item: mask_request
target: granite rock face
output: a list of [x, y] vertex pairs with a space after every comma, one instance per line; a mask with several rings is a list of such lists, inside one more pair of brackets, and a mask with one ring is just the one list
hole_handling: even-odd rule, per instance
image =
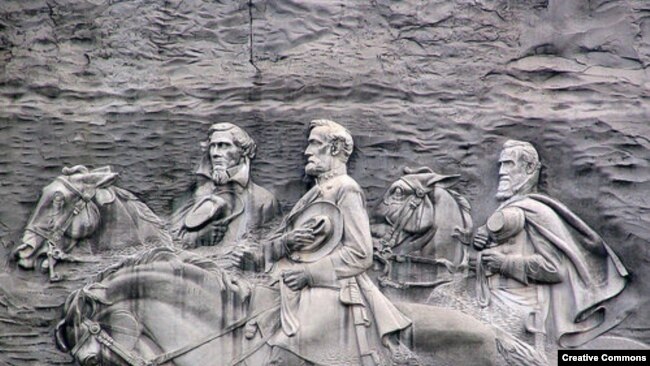
[[[429, 166], [442, 173], [463, 176], [458, 188], [471, 200], [474, 221], [481, 225], [496, 207], [497, 159], [502, 143], [509, 138], [531, 141], [541, 154], [543, 190], [565, 203], [603, 236], [632, 273], [632, 281], [624, 296], [640, 299], [639, 309], [650, 307], [650, 230], [650, 81], [647, 70], [650, 59], [650, 5], [645, 1], [478, 0], [432, 1], [299, 1], [233, 0], [215, 1], [15, 0], [0, 3], [0, 257], [0, 363], [14, 365], [71, 363], [71, 358], [55, 349], [51, 331], [66, 295], [84, 281], [86, 275], [79, 269], [69, 282], [49, 285], [45, 276], [20, 270], [9, 259], [9, 252], [17, 243], [41, 189], [59, 174], [62, 167], [80, 164], [99, 166], [110, 164], [120, 173], [118, 185], [133, 192], [162, 217], [174, 210], [174, 198], [188, 189], [209, 124], [229, 121], [246, 129], [259, 144], [253, 167], [254, 181], [272, 191], [287, 209], [308, 189], [303, 172], [307, 125], [314, 118], [331, 118], [350, 128], [358, 148], [352, 157], [350, 173], [366, 191], [369, 207], [376, 203], [389, 183], [400, 177], [402, 166]], [[639, 311], [611, 333], [650, 343], [650, 318]]]

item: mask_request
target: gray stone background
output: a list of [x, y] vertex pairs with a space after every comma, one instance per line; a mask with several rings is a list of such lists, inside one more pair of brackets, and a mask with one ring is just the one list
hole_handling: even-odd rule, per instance
[[541, 0], [369, 1], [225, 0], [221, 1], [7, 0], [0, 2], [0, 288], [0, 363], [12, 365], [68, 363], [71, 358], [55, 350], [51, 333], [66, 293], [82, 284], [83, 272], [72, 282], [50, 285], [42, 274], [17, 270], [7, 255], [16, 243], [41, 190], [67, 165], [112, 166], [122, 174], [117, 184], [134, 192], [163, 217], [173, 210], [172, 200], [189, 186], [202, 141], [211, 122], [230, 121], [246, 128], [260, 145], [253, 173], [256, 181], [274, 192], [286, 209], [307, 189], [302, 168], [308, 120], [329, 117], [351, 128], [358, 148], [352, 159], [351, 174], [366, 190], [371, 207], [404, 166], [429, 166], [443, 173], [459, 173], [463, 178], [459, 188], [471, 201], [476, 222], [481, 223], [496, 206], [497, 158], [502, 143], [509, 138], [527, 139], [537, 146], [544, 164], [543, 190], [564, 202], [604, 236], [634, 276], [625, 296], [641, 298], [639, 310], [613, 332], [649, 343], [650, 257], [650, 82], [647, 76], [650, 52], [650, 2], [642, 0]]

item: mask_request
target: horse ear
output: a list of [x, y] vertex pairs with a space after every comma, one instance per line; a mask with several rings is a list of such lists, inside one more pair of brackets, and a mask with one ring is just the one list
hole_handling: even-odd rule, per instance
[[91, 172], [81, 177], [81, 181], [85, 184], [88, 184], [94, 187], [99, 189], [108, 187], [114, 182], [118, 175], [118, 173], [108, 172]]
[[89, 171], [90, 170], [86, 167], [82, 165], [75, 165], [77, 166], [69, 167], [64, 167], [61, 172], [65, 175], [72, 175], [78, 173], [88, 173]]
[[119, 174], [118, 173], [108, 172], [109, 173], [105, 173], [101, 174], [103, 175], [96, 184], [97, 189], [98, 188], [105, 188], [113, 184]]
[[95, 201], [101, 206], [103, 206], [107, 204], [113, 203], [116, 197], [116, 195], [112, 188], [108, 187], [109, 188], [103, 188], [97, 189], [95, 196]]
[[426, 186], [431, 187], [435, 185], [439, 185], [443, 187], [450, 187], [454, 185], [459, 181], [460, 175], [440, 175], [432, 172], [432, 176], [427, 180]]
[[409, 167], [405, 167], [403, 170], [405, 174], [409, 175], [413, 174], [428, 173], [433, 173], [433, 171], [431, 168], [427, 167], [420, 167], [412, 169]]
[[102, 167], [96, 168], [90, 171], [92, 173], [111, 173], [113, 172], [111, 166], [104, 166]]

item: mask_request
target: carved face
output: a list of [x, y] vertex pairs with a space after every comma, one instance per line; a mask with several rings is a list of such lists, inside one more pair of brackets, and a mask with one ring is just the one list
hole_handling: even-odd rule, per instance
[[500, 200], [506, 200], [519, 193], [522, 188], [528, 181], [531, 177], [530, 167], [519, 155], [515, 149], [507, 149], [502, 151], [499, 161], [500, 165], [499, 174], [499, 181], [496, 198]]
[[[397, 225], [405, 214], [404, 208], [408, 207], [408, 201], [412, 199], [416, 194], [415, 189], [406, 182], [400, 178], [390, 186], [384, 195], [383, 199], [374, 211], [372, 215], [376, 218], [382, 218], [391, 226]], [[425, 195], [422, 202], [408, 219], [402, 229], [406, 232], [411, 233], [420, 233], [429, 230], [433, 224], [433, 208], [432, 203], [429, 197]]]
[[[74, 204], [78, 199], [77, 195], [59, 181], [55, 181], [43, 189], [41, 197], [30, 221], [29, 226], [46, 233], [51, 233], [52, 229], [58, 226], [61, 227], [68, 216], [69, 211], [74, 210]], [[69, 238], [79, 239], [87, 237], [95, 231], [99, 221], [99, 213], [97, 207], [94, 203], [89, 202], [79, 214], [75, 216], [72, 222], [67, 228], [65, 233]], [[26, 231], [23, 237], [23, 243], [28, 243], [33, 247], [37, 247], [44, 238], [30, 231]]]
[[[77, 240], [86, 238], [92, 235], [98, 227], [100, 222], [100, 213], [97, 204], [111, 203], [115, 196], [103, 187], [110, 185], [116, 177], [115, 173], [81, 173], [70, 176], [65, 176], [55, 180], [44, 188], [39, 201], [31, 217], [23, 236], [21, 244], [14, 253], [18, 258], [18, 263], [25, 268], [32, 268], [34, 264], [34, 259], [44, 247], [45, 241], [43, 234], [48, 235], [56, 240], [55, 236], [61, 234], [61, 230], [65, 229], [64, 235], [66, 240], [73, 239]], [[74, 192], [68, 185], [72, 187], [85, 196], [94, 198], [86, 202], [79, 197], [79, 193]], [[77, 214], [73, 216], [73, 211], [78, 202]]]
[[243, 154], [242, 150], [236, 143], [231, 133], [227, 131], [216, 131], [211, 135], [209, 153], [210, 158], [213, 170], [225, 170], [233, 167], [239, 165]]
[[308, 141], [308, 145], [305, 151], [305, 155], [308, 161], [304, 171], [309, 175], [316, 176], [328, 172], [332, 169], [336, 156], [332, 155], [333, 146], [326, 133], [326, 128], [322, 127], [315, 127], [311, 132]]

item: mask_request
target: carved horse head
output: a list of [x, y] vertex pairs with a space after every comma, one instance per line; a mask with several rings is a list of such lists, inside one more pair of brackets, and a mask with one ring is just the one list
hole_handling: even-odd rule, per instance
[[405, 175], [391, 184], [373, 213], [373, 217], [378, 224], [373, 226], [373, 234], [380, 237], [381, 249], [390, 249], [394, 252], [403, 254], [416, 253], [422, 256], [446, 259], [456, 264], [463, 258], [458, 257], [460, 243], [454, 234], [458, 231], [464, 232], [471, 231], [472, 224], [469, 203], [464, 197], [449, 188], [457, 182], [458, 176], [441, 175], [426, 167], [415, 169], [404, 168]]
[[68, 297], [64, 306], [64, 319], [58, 323], [55, 333], [57, 347], [64, 352], [70, 352], [80, 365], [86, 366], [107, 365], [125, 365], [124, 360], [117, 354], [112, 352], [104, 345], [110, 336], [110, 341], [119, 344], [119, 348], [132, 349], [142, 333], [142, 326], [128, 309], [114, 309], [110, 312], [105, 309], [112, 304], [106, 297], [106, 288], [100, 284], [95, 283], [75, 291]]
[[48, 251], [48, 245], [56, 244], [60, 250], [67, 251], [74, 246], [77, 241], [88, 237], [96, 231], [100, 222], [99, 206], [112, 203], [115, 199], [115, 193], [107, 189], [117, 179], [117, 173], [112, 172], [108, 166], [90, 171], [85, 166], [76, 166], [72, 168], [63, 168], [63, 174], [43, 188], [39, 201], [26, 227], [22, 240], [22, 244], [14, 252], [20, 265], [26, 268], [33, 268], [35, 259]]
[[[62, 318], [57, 325], [55, 333], [57, 347], [64, 352], [70, 353], [79, 364], [85, 366], [103, 365], [108, 366], [174, 365], [181, 366], [212, 364], [218, 360], [227, 361], [241, 356], [241, 328], [248, 322], [247, 312], [251, 288], [246, 280], [227, 273], [214, 262], [189, 252], [177, 252], [171, 248], [159, 247], [128, 258], [97, 275], [94, 282], [73, 292], [68, 298], [64, 306]], [[278, 305], [272, 302], [268, 307], [275, 310]], [[263, 345], [256, 340], [250, 340], [251, 344]]]
[[103, 239], [93, 249], [102, 250], [108, 248], [133, 244], [144, 231], [154, 230], [159, 237], [164, 238], [169, 237], [161, 232], [162, 221], [131, 193], [112, 185], [118, 175], [109, 166], [91, 170], [83, 166], [78, 166], [63, 169], [63, 174], [43, 188], [40, 198], [25, 229], [21, 244], [12, 253], [21, 267], [29, 269], [34, 268], [38, 261], [46, 257], [41, 263], [42, 269], [50, 268], [50, 276], [53, 276], [53, 262], [63, 259], [76, 245], [80, 241], [103, 234]]

